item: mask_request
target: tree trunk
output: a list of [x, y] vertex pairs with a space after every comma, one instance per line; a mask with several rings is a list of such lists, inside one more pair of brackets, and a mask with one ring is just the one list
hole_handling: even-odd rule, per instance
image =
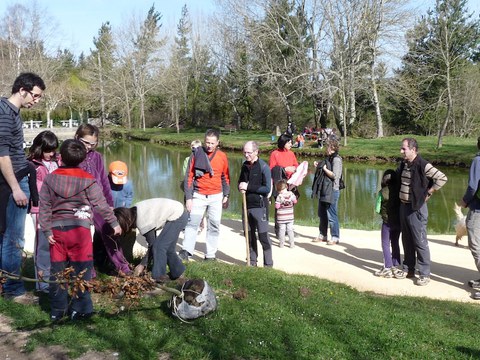
[[178, 135], [180, 133], [179, 118], [179, 111], [178, 98], [175, 103], [175, 121], [177, 132]]
[[450, 72], [448, 66], [447, 68], [446, 84], [447, 90], [446, 88], [447, 94], [447, 112], [442, 126], [439, 130], [437, 144], [437, 148], [440, 149], [443, 145], [443, 138], [445, 134], [450, 118], [452, 110], [453, 104], [450, 85]]
[[384, 136], [383, 127], [383, 121], [381, 113], [379, 101], [378, 97], [377, 86], [374, 73], [373, 62], [372, 64], [371, 73], [372, 92], [374, 105], [376, 118], [377, 126], [377, 138], [381, 138]]
[[51, 128], [54, 126], [51, 126], [51, 120], [50, 118], [51, 114], [51, 110], [49, 109], [47, 109], [47, 128]]
[[125, 98], [125, 110], [127, 118], [127, 128], [130, 129], [131, 129], [132, 124], [131, 121], [131, 117], [129, 100], [128, 91], [127, 86], [126, 88], [125, 78], [123, 79], [124, 81], [123, 87]]
[[97, 55], [98, 60], [99, 72], [100, 95], [101, 115], [101, 127], [104, 127], [105, 123], [105, 103], [104, 88], [103, 79], [102, 68], [102, 64], [100, 55], [99, 51]]

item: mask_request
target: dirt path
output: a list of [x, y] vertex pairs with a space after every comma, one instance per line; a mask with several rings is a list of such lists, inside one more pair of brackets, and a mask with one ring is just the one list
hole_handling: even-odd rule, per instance
[[[383, 260], [380, 239], [380, 231], [369, 231], [341, 229], [341, 244], [329, 246], [324, 243], [314, 243], [310, 242], [318, 235], [318, 228], [295, 225], [295, 230], [300, 237], [296, 240], [296, 248], [290, 249], [287, 244], [284, 248], [279, 248], [277, 239], [272, 236], [274, 268], [293, 274], [306, 274], [333, 281], [346, 284], [361, 291], [369, 291], [379, 294], [392, 296], [399, 295], [427, 297], [437, 299], [476, 303], [480, 302], [471, 298], [471, 290], [466, 283], [471, 279], [476, 279], [480, 277], [475, 267], [472, 256], [467, 246], [467, 238], [463, 238], [458, 247], [454, 245], [455, 235], [434, 235], [428, 236], [431, 253], [432, 265], [431, 281], [429, 285], [422, 287], [414, 285], [414, 279], [386, 279], [377, 277], [372, 274], [382, 266]], [[217, 255], [220, 260], [231, 263], [240, 264], [245, 264], [246, 251], [241, 222], [230, 220], [222, 220], [221, 237], [219, 248]], [[201, 233], [199, 239], [197, 259], [203, 258], [203, 252], [205, 248], [204, 239], [205, 234]]]
[[[427, 297], [437, 299], [476, 303], [480, 303], [470, 297], [471, 290], [466, 283], [471, 279], [479, 279], [480, 275], [475, 267], [473, 258], [467, 246], [467, 238], [463, 238], [458, 247], [454, 245], [455, 235], [432, 235], [428, 236], [432, 262], [430, 284], [424, 287], [416, 286], [413, 279], [400, 280], [379, 278], [372, 274], [383, 265], [383, 259], [380, 241], [380, 231], [370, 231], [341, 229], [341, 244], [329, 246], [324, 243], [314, 243], [310, 242], [318, 235], [318, 229], [314, 227], [295, 225], [295, 231], [300, 236], [296, 239], [296, 248], [290, 249], [287, 244], [284, 248], [278, 248], [278, 241], [273, 235], [273, 224], [271, 224], [270, 231], [273, 247], [274, 268], [293, 274], [306, 274], [333, 281], [346, 284], [361, 291], [369, 291], [384, 295], [401, 295]], [[216, 257], [221, 261], [234, 264], [244, 265], [246, 256], [245, 243], [241, 221], [223, 219], [220, 232], [219, 250]], [[25, 250], [33, 251], [33, 227], [31, 219], [26, 220]], [[205, 230], [198, 238], [194, 259], [198, 261], [203, 259], [205, 250]], [[134, 248], [134, 253], [146, 249], [137, 244]], [[262, 266], [261, 259], [258, 266]], [[260, 260], [262, 255], [260, 248]]]

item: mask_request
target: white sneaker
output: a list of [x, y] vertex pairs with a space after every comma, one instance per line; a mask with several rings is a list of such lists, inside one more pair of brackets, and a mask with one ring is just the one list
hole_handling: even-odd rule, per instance
[[393, 269], [389, 268], [382, 267], [382, 268], [374, 273], [375, 275], [376, 276], [386, 278], [392, 278], [393, 276], [392, 270]]

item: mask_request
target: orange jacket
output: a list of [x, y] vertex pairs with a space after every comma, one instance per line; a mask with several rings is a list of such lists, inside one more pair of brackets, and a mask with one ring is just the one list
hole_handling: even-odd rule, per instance
[[206, 173], [200, 177], [195, 177], [195, 161], [193, 156], [188, 169], [188, 179], [185, 190], [185, 195], [187, 200], [193, 198], [193, 193], [196, 192], [203, 195], [209, 195], [221, 193], [225, 196], [228, 196], [230, 192], [230, 182], [228, 160], [225, 153], [217, 149], [212, 154], [208, 154], [208, 159], [209, 157], [211, 167], [213, 170], [213, 175]]

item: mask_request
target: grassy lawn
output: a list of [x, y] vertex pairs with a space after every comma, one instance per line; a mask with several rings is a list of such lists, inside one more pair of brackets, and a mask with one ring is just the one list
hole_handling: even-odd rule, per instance
[[[457, 166], [469, 166], [477, 151], [475, 138], [461, 138], [450, 136], [444, 137], [442, 148], [436, 149], [437, 138], [433, 136], [424, 136], [402, 135], [373, 139], [348, 138], [346, 147], [343, 141], [339, 152], [344, 159], [354, 161], [391, 162], [400, 157], [400, 150], [401, 140], [406, 137], [415, 137], [419, 145], [419, 151], [422, 156], [434, 164]], [[167, 144], [175, 144], [188, 147], [193, 139], [203, 140], [205, 131], [185, 130], [178, 134], [171, 129], [162, 129], [132, 130], [112, 129], [114, 136]], [[230, 134], [222, 134], [220, 138], [221, 147], [227, 150], [241, 151], [244, 143], [249, 140], [254, 140], [258, 142], [262, 151], [267, 152], [276, 148], [276, 141], [271, 141], [271, 132], [257, 131], [242, 131]], [[307, 141], [303, 149], [293, 149], [301, 157], [318, 157], [323, 156], [324, 151], [318, 148], [315, 141]]]
[[[14, 319], [16, 328], [37, 330], [30, 336], [27, 350], [32, 351], [39, 345], [58, 344], [68, 348], [72, 357], [76, 357], [90, 349], [100, 351], [117, 351], [121, 359], [158, 359], [160, 354], [169, 354], [171, 359], [472, 359], [480, 358], [480, 347], [478, 339], [479, 308], [475, 305], [407, 297], [385, 297], [356, 291], [349, 287], [307, 276], [291, 275], [272, 269], [242, 267], [218, 263], [197, 262], [188, 264], [186, 277], [206, 279], [215, 290], [219, 301], [218, 309], [206, 317], [184, 323], [172, 317], [167, 306], [169, 295], [145, 299], [123, 311], [119, 311], [121, 303], [99, 299], [95, 306], [98, 314], [88, 321], [51, 326], [48, 319], [48, 303], [42, 307], [15, 305], [0, 299], [0, 311]], [[233, 296], [240, 291], [246, 293], [244, 298], [237, 299]]]

